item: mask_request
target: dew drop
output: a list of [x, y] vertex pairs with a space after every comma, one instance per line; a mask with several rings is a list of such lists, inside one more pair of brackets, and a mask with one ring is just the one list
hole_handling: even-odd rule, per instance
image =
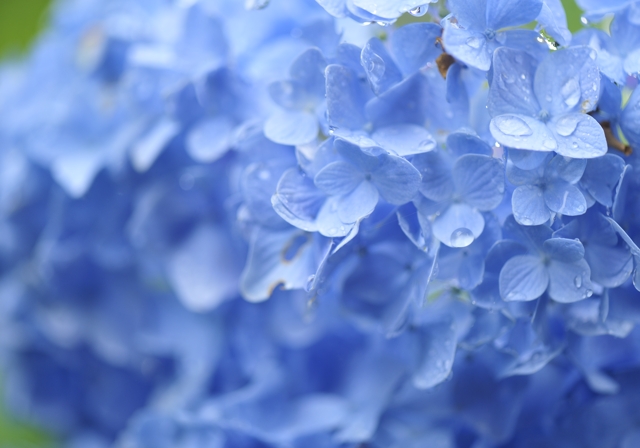
[[572, 146], [574, 149], [578, 148], [578, 143], [575, 141], [572, 142]]
[[470, 47], [475, 49], [479, 49], [482, 45], [482, 38], [477, 36], [471, 36], [473, 37], [469, 37], [466, 41], [466, 44]]
[[573, 116], [565, 116], [556, 122], [556, 132], [562, 136], [569, 136], [575, 132], [578, 122]]
[[328, 229], [327, 233], [331, 236], [336, 235], [338, 231], [338, 229], [334, 227]]
[[370, 79], [374, 82], [379, 82], [385, 74], [386, 66], [382, 58], [376, 54], [371, 54], [370, 60], [369, 60], [367, 65], [367, 69]]
[[532, 135], [533, 131], [527, 124], [525, 121], [517, 117], [509, 116], [499, 116], [494, 119], [495, 126], [496, 125], [500, 131], [506, 135], [513, 136], [527, 136]]
[[551, 139], [545, 139], [543, 142], [543, 147], [549, 150], [555, 150], [557, 147], [557, 143], [555, 140]]
[[315, 274], [314, 276], [313, 274], [309, 276], [307, 280], [306, 290], [308, 291], [311, 290], [312, 286], [315, 279]]
[[409, 14], [416, 17], [420, 17], [425, 15], [428, 11], [428, 7], [425, 5], [421, 5], [409, 10]]
[[474, 241], [474, 236], [470, 229], [464, 228], [460, 228], [451, 233], [450, 240], [451, 246], [458, 248], [465, 247], [469, 245]]
[[269, 4], [270, 0], [245, 0], [245, 9], [250, 10], [260, 10], [266, 8]]
[[593, 291], [589, 289], [588, 288], [585, 292], [585, 298], [588, 298], [592, 296], [593, 295]]
[[264, 169], [262, 170], [260, 170], [258, 174], [259, 179], [263, 180], [265, 181], [270, 179], [271, 175], [271, 174], [268, 170]]
[[574, 284], [576, 288], [580, 288], [582, 285], [582, 277], [580, 276], [576, 276], [574, 279]]
[[520, 78], [523, 80], [526, 80], [526, 76], [525, 74], [521, 74]]
[[561, 89], [561, 93], [564, 99], [565, 104], [569, 107], [573, 107], [577, 105], [580, 99], [580, 90], [578, 81], [574, 78], [570, 78], [563, 86]]
[[589, 22], [587, 18], [583, 16], [580, 19], [582, 24], [587, 25]]

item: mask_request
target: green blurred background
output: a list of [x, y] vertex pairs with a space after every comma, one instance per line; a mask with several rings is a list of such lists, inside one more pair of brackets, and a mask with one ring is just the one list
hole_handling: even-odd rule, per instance
[[[47, 10], [51, 0], [0, 0], [0, 57], [14, 57], [25, 53], [33, 39], [46, 24], [47, 20]], [[10, 417], [0, 404], [0, 448], [44, 448], [53, 446], [53, 439], [44, 432]], [[582, 27], [580, 10], [576, 5], [574, 0], [562, 0], [567, 13], [569, 28], [574, 32]]]

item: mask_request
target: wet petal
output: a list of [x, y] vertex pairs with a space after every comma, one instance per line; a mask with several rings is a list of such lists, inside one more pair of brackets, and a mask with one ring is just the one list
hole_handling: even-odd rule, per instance
[[542, 295], [546, 290], [549, 283], [549, 274], [542, 261], [539, 257], [528, 255], [520, 255], [512, 258], [505, 264], [500, 273], [499, 281], [500, 289], [500, 293], [504, 301], [527, 301], [536, 299]]

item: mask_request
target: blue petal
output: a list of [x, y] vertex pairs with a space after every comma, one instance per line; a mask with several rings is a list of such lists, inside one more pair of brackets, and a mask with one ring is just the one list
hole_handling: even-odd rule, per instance
[[427, 152], [435, 149], [436, 143], [434, 139], [431, 135], [424, 127], [410, 124], [399, 124], [378, 129], [373, 133], [372, 138], [383, 148], [400, 156], [407, 156]]
[[[310, 273], [316, 272], [319, 261], [315, 259], [314, 254], [312, 236], [297, 229], [281, 231], [274, 231], [263, 229], [257, 229], [252, 236], [250, 249], [246, 265], [240, 279], [240, 287], [243, 297], [252, 302], [258, 302], [268, 299], [276, 287], [280, 286], [286, 289], [300, 289], [306, 286]], [[293, 247], [297, 250], [292, 254], [288, 253], [288, 249]]]
[[237, 248], [233, 246], [225, 231], [211, 226], [200, 226], [171, 256], [167, 265], [169, 279], [178, 297], [187, 308], [193, 311], [200, 312], [208, 311], [215, 308], [221, 303], [236, 296], [238, 292], [237, 279], [241, 269], [236, 260]]
[[421, 176], [418, 170], [406, 160], [402, 158], [390, 155], [380, 155], [381, 162], [379, 167], [371, 173], [371, 178], [373, 183], [377, 188], [380, 194], [387, 202], [397, 205], [403, 204], [410, 201], [417, 194], [421, 184]]
[[315, 176], [314, 181], [315, 185], [321, 190], [329, 195], [345, 195], [351, 192], [365, 180], [364, 173], [357, 167], [352, 164], [347, 162], [338, 161], [333, 162], [326, 166]]
[[487, 27], [494, 30], [498, 30], [503, 28], [527, 24], [537, 18], [540, 13], [542, 6], [542, 0], [528, 0], [524, 2], [517, 0], [487, 0], [486, 14], [487, 20]]
[[536, 151], [509, 149], [509, 161], [513, 163], [513, 165], [521, 170], [532, 170], [541, 166], [548, 156], [548, 153]]
[[325, 70], [326, 79], [327, 121], [330, 127], [337, 128], [342, 128], [354, 130], [360, 129], [365, 125], [366, 121], [364, 114], [364, 107], [367, 100], [367, 96], [363, 87], [356, 74], [348, 68], [340, 65], [329, 65]]
[[545, 241], [543, 247], [546, 254], [553, 259], [565, 262], [575, 262], [582, 259], [584, 257], [585, 251], [582, 243], [578, 240], [563, 238], [552, 238]]
[[396, 84], [403, 80], [402, 74], [386, 50], [381, 41], [377, 38], [372, 38], [366, 44], [362, 50], [361, 57], [361, 63], [369, 80], [372, 90], [376, 95], [380, 95]]
[[499, 282], [501, 297], [506, 301], [527, 301], [536, 299], [542, 295], [546, 290], [549, 283], [549, 274], [541, 259], [535, 256], [525, 255], [520, 255], [512, 258], [505, 264], [500, 273]]
[[624, 169], [625, 163], [623, 159], [613, 154], [606, 154], [602, 157], [596, 158], [588, 160], [581, 182], [582, 186], [593, 196], [595, 200], [607, 207], [613, 206], [613, 193], [616, 186]]
[[268, 119], [265, 124], [264, 129], [265, 136], [274, 142], [286, 145], [298, 145], [311, 142], [317, 137], [319, 129], [317, 119], [314, 115], [306, 112], [288, 111], [279, 111]]
[[493, 56], [493, 78], [491, 84], [487, 106], [490, 113], [493, 117], [504, 114], [520, 114], [535, 117], [540, 111], [540, 106], [533, 93], [533, 83], [537, 64], [534, 58], [522, 51], [503, 47], [496, 50]]
[[391, 48], [399, 67], [405, 75], [409, 75], [415, 72], [428, 63], [434, 61], [441, 54], [441, 50], [436, 44], [436, 39], [440, 37], [443, 29], [438, 25], [433, 23], [412, 23], [404, 26], [396, 30], [391, 36], [390, 40]]
[[324, 97], [326, 84], [325, 81], [325, 69], [327, 64], [320, 50], [316, 48], [311, 48], [300, 55], [292, 64], [290, 68], [290, 77], [302, 85], [306, 91], [313, 95], [320, 101]]
[[511, 148], [540, 151], [549, 152], [557, 149], [558, 145], [555, 136], [549, 128], [543, 122], [529, 116], [512, 114], [505, 114], [494, 117], [490, 124], [490, 131], [494, 138], [500, 143]]
[[422, 154], [415, 157], [412, 160], [413, 165], [417, 168], [423, 178], [420, 187], [420, 191], [424, 196], [433, 201], [439, 202], [448, 200], [454, 192], [454, 185], [452, 179], [450, 168], [442, 155], [437, 152]]
[[343, 223], [353, 223], [371, 214], [377, 204], [379, 195], [378, 191], [372, 183], [368, 181], [363, 181], [350, 193], [338, 199], [338, 216]]
[[269, 84], [268, 89], [271, 99], [277, 104], [285, 109], [300, 110], [305, 108], [310, 102], [310, 95], [306, 90], [304, 85], [296, 81], [290, 80], [280, 80]]
[[418, 366], [415, 370], [412, 378], [414, 386], [419, 389], [429, 389], [444, 381], [450, 375], [453, 364], [456, 351], [457, 341], [455, 329], [453, 323], [449, 322], [444, 322], [435, 324], [429, 324], [426, 330], [423, 331], [421, 335], [422, 342], [421, 347], [421, 358]]
[[449, 3], [450, 11], [455, 15], [458, 22], [466, 29], [473, 29], [479, 31], [484, 31], [486, 28], [486, 16], [487, 0], [451, 0]]
[[140, 172], [144, 172], [150, 168], [171, 139], [178, 134], [180, 127], [177, 122], [167, 119], [163, 119], [156, 124], [149, 132], [132, 147], [131, 154], [131, 160], [135, 169]]
[[[546, 180], [544, 171], [546, 167], [546, 163], [539, 164], [538, 166], [531, 169], [521, 169], [509, 160], [507, 164], [506, 173], [508, 179], [512, 184], [516, 186], [532, 184], [539, 184]], [[527, 152], [544, 155], [544, 161], [549, 161], [553, 156], [549, 153], [542, 152], [526, 151]], [[515, 150], [509, 149], [510, 153]]]
[[557, 153], [567, 157], [580, 158], [593, 158], [603, 156], [607, 151], [608, 147], [603, 128], [594, 118], [589, 115], [578, 113], [572, 113], [555, 118], [549, 123], [549, 127], [553, 130], [555, 139], [558, 146], [554, 149]]
[[103, 154], [97, 153], [88, 152], [84, 153], [71, 153], [64, 156], [58, 156], [54, 161], [51, 168], [53, 178], [59, 183], [69, 195], [75, 198], [79, 198], [85, 195], [91, 186], [96, 176], [104, 165], [104, 159]]
[[590, 48], [583, 45], [550, 53], [539, 66], [536, 72], [534, 84], [534, 90], [541, 107], [554, 116], [571, 112], [590, 112], [596, 107], [600, 92], [600, 73], [595, 60], [596, 52]]
[[473, 133], [462, 130], [451, 133], [447, 138], [447, 147], [455, 156], [459, 157], [468, 154], [488, 155], [488, 156], [492, 155], [492, 148], [483, 140]]
[[563, 303], [569, 303], [581, 300], [590, 297], [592, 294], [590, 276], [591, 272], [589, 266], [585, 260], [581, 260], [572, 263], [568, 263], [552, 260], [549, 266], [549, 295], [553, 300]]
[[481, 235], [484, 228], [484, 219], [481, 213], [465, 204], [460, 203], [458, 204], [453, 204], [444, 211], [443, 213], [436, 217], [433, 223], [433, 233], [442, 243], [450, 247], [465, 247], [471, 244], [477, 238]]
[[360, 146], [344, 140], [342, 139], [337, 139], [334, 144], [334, 146], [338, 153], [345, 159], [364, 172], [371, 172], [379, 167], [380, 162], [379, 158], [371, 154], [373, 153], [363, 151]]
[[[321, 207], [324, 203], [326, 197], [314, 184], [312, 180], [297, 168], [291, 168], [282, 175], [277, 186], [276, 193], [272, 201], [274, 208], [278, 214], [291, 224], [296, 226], [304, 230], [311, 231], [315, 230], [313, 223]], [[290, 219], [295, 216], [295, 223]], [[275, 200], [279, 205], [274, 205]]]
[[431, 239], [431, 227], [429, 221], [421, 219], [417, 210], [413, 203], [408, 203], [398, 208], [396, 214], [398, 219], [398, 223], [403, 232], [415, 246], [424, 251], [428, 249], [429, 243]]
[[505, 186], [504, 173], [504, 164], [499, 160], [488, 156], [473, 154], [469, 154], [463, 156], [456, 161], [453, 168], [453, 180], [458, 194], [470, 205], [482, 211], [488, 211], [493, 209], [499, 205], [503, 199]]
[[318, 231], [321, 235], [328, 237], [342, 237], [348, 235], [354, 227], [352, 223], [344, 223], [340, 218], [338, 214], [339, 203], [340, 197], [330, 197], [325, 202], [318, 212], [315, 223]]
[[623, 284], [633, 272], [633, 259], [626, 247], [595, 244], [590, 244], [585, 254], [585, 258], [591, 269], [591, 276], [594, 281], [608, 288], [614, 288]]
[[553, 211], [564, 215], [575, 216], [585, 213], [587, 209], [587, 205], [584, 196], [577, 187], [560, 180], [558, 180], [549, 184], [544, 192], [544, 200], [548, 208]]
[[381, 127], [398, 124], [409, 123], [423, 126], [425, 118], [425, 113], [423, 109], [422, 101], [424, 101], [425, 78], [419, 72], [408, 77], [378, 97], [375, 97], [366, 104], [366, 113], [375, 127]]
[[190, 156], [196, 161], [203, 163], [210, 163], [216, 161], [228, 151], [232, 143], [234, 125], [227, 117], [217, 117], [199, 123], [189, 132], [186, 142], [186, 149]]
[[572, 184], [577, 183], [582, 177], [586, 167], [587, 161], [583, 159], [572, 159], [565, 157], [557, 156], [552, 159], [549, 162], [545, 167], [545, 177], [548, 179], [560, 179]]
[[445, 23], [443, 38], [444, 45], [448, 53], [457, 59], [473, 67], [486, 71], [491, 67], [491, 58], [492, 52], [485, 36], [481, 31], [460, 28], [454, 25]]
[[565, 11], [562, 2], [559, 0], [543, 0], [543, 5], [537, 20], [540, 25], [544, 28], [546, 32], [558, 42], [562, 46], [568, 46], [571, 41], [572, 36], [570, 31], [567, 26], [567, 21]]
[[519, 187], [513, 192], [512, 199], [512, 203], [513, 215], [518, 223], [527, 226], [534, 226], [542, 224], [548, 221], [551, 217], [551, 213], [546, 204], [543, 192], [540, 188], [534, 185], [524, 185]]
[[520, 225], [516, 220], [514, 216], [510, 215], [506, 219], [503, 226], [505, 237], [526, 246], [532, 251], [538, 252], [542, 250], [544, 241], [552, 237], [552, 231], [548, 226], [542, 225], [531, 226], [525, 225]]

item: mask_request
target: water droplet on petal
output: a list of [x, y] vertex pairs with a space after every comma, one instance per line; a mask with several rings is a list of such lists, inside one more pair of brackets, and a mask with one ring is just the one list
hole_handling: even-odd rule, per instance
[[582, 24], [587, 25], [589, 22], [587, 18], [583, 16], [580, 19], [582, 23]]
[[585, 292], [585, 298], [588, 298], [592, 296], [593, 295], [593, 291], [589, 289], [588, 288]]
[[466, 44], [472, 48], [477, 49], [478, 49], [482, 46], [483, 40], [481, 37], [475, 36], [471, 36], [473, 37], [469, 37], [466, 41]]
[[385, 63], [381, 57], [376, 54], [372, 54], [370, 59], [367, 65], [367, 69], [370, 79], [374, 82], [379, 82], [384, 75], [386, 68]]
[[564, 99], [566, 105], [571, 108], [577, 105], [580, 100], [581, 93], [578, 81], [574, 78], [570, 78], [563, 86], [561, 89], [561, 93]]
[[555, 140], [551, 139], [545, 139], [543, 142], [543, 147], [549, 150], [555, 150], [557, 147], [557, 143]]
[[569, 115], [562, 118], [556, 122], [556, 132], [562, 136], [569, 136], [575, 132], [578, 122], [578, 120], [573, 116]]
[[260, 10], [266, 8], [269, 4], [270, 0], [245, 0], [245, 9], [250, 10]]
[[458, 248], [465, 247], [469, 245], [474, 241], [474, 236], [470, 229], [464, 228], [460, 228], [452, 232], [450, 239], [451, 246]]
[[582, 285], [582, 277], [580, 276], [576, 276], [574, 279], [574, 284], [576, 288], [580, 288]]
[[312, 288], [314, 280], [315, 280], [315, 274], [314, 276], [313, 274], [309, 276], [307, 280], [306, 290], [308, 291]]
[[494, 119], [495, 126], [496, 125], [500, 131], [506, 135], [513, 136], [527, 136], [532, 135], [533, 131], [527, 124], [525, 121], [517, 117], [511, 116], [499, 116]]
[[428, 11], [428, 6], [424, 5], [421, 5], [409, 10], [409, 14], [416, 17], [420, 17], [425, 15]]

